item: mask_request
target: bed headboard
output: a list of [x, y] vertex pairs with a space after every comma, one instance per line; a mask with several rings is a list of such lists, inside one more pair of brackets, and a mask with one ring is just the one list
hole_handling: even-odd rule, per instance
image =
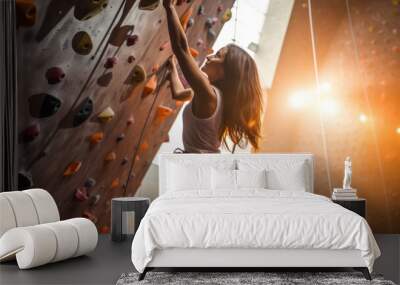
[[161, 154], [159, 162], [159, 195], [160, 195], [166, 192], [168, 175], [168, 163], [172, 162], [187, 165], [229, 165], [227, 166], [237, 170], [237, 166], [240, 161], [257, 161], [268, 164], [281, 163], [296, 163], [305, 162], [305, 177], [307, 182], [306, 191], [313, 193], [314, 184], [313, 161], [313, 155], [309, 153], [261, 153], [259, 154]]

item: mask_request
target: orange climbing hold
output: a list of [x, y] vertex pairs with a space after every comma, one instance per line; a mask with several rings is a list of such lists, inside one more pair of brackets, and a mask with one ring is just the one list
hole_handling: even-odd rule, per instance
[[143, 98], [151, 94], [156, 89], [157, 85], [157, 78], [154, 74], [147, 82], [143, 89], [142, 98]]
[[97, 133], [93, 133], [89, 138], [90, 143], [93, 145], [97, 144], [102, 141], [104, 137], [104, 133], [102, 132], [95, 132]]
[[156, 112], [155, 119], [156, 124], [158, 124], [162, 123], [165, 119], [173, 113], [173, 111], [171, 108], [161, 105], [160, 104], [157, 108]]
[[140, 151], [143, 152], [147, 151], [149, 148], [149, 144], [145, 141], [142, 143], [141, 144], [139, 148]]
[[158, 71], [160, 67], [159, 64], [155, 64], [152, 68], [152, 72], [154, 73]]
[[117, 157], [115, 152], [111, 151], [113, 152], [110, 152], [106, 155], [105, 160], [106, 162], [110, 162], [111, 161], [116, 160]]
[[120, 182], [119, 178], [115, 178], [112, 182], [111, 185], [111, 189], [115, 189], [119, 187], [120, 183]]
[[187, 29], [188, 23], [192, 15], [193, 11], [192, 7], [190, 7], [190, 8], [186, 10], [184, 14], [181, 16], [180, 21], [183, 28], [185, 30]]
[[104, 225], [100, 227], [99, 230], [100, 234], [109, 234], [110, 232], [110, 228], [108, 226]]
[[64, 177], [68, 176], [72, 176], [74, 174], [78, 172], [82, 164], [82, 162], [80, 161], [75, 161], [71, 163], [70, 163], [65, 170], [63, 175]]
[[104, 123], [109, 121], [113, 118], [115, 114], [112, 108], [110, 107], [108, 107], [102, 111], [98, 116], [99, 119], [103, 122], [104, 122]]
[[190, 48], [190, 52], [193, 57], [197, 57], [199, 54], [199, 52], [195, 49], [191, 47]]

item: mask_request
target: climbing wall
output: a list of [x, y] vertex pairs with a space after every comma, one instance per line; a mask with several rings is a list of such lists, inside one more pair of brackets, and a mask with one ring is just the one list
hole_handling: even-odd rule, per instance
[[[17, 0], [18, 22], [19, 70], [19, 188], [40, 187], [50, 191], [57, 203], [63, 218], [83, 216], [93, 219], [102, 233], [109, 230], [111, 197], [134, 195], [161, 144], [168, 141], [168, 132], [182, 104], [172, 99], [168, 83], [165, 79], [166, 71], [166, 62], [172, 53], [169, 41], [165, 12], [161, 3], [154, 1], [115, 0]], [[200, 65], [207, 54], [212, 52], [211, 47], [225, 21], [230, 19], [230, 10], [234, 0], [189, 0], [177, 2], [176, 8], [185, 27], [192, 53]]]
[[[319, 79], [322, 87], [319, 94], [316, 88], [310, 30], [308, 0], [297, 0], [295, 2], [269, 98], [263, 130], [264, 139], [261, 150], [268, 152], [312, 152], [315, 156], [315, 193], [331, 197], [332, 187], [342, 187], [344, 160], [347, 156], [351, 156], [353, 169], [352, 186], [357, 188], [359, 196], [367, 199], [367, 219], [375, 233], [400, 233], [400, 114], [399, 110], [400, 102], [399, 92], [400, 88], [400, 0], [349, 0], [347, 8], [345, 0], [312, 1], [312, 10], [317, 57]], [[318, 94], [321, 102], [317, 103]], [[352, 25], [349, 23], [349, 12]], [[324, 139], [326, 147], [324, 151]]]

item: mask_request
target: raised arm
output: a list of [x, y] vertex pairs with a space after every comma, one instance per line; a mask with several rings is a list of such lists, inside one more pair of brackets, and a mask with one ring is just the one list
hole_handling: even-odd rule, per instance
[[167, 16], [168, 27], [170, 38], [171, 46], [184, 75], [194, 92], [194, 98], [199, 101], [200, 104], [205, 105], [209, 105], [211, 102], [215, 104], [216, 98], [213, 89], [207, 77], [203, 73], [190, 53], [189, 45], [188, 44], [185, 33], [182, 27], [177, 13], [174, 6], [173, 0], [163, 0], [163, 4], [165, 8]]

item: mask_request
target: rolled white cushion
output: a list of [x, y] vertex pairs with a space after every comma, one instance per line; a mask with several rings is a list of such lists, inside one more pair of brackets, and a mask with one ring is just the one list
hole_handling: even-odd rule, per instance
[[38, 216], [37, 212], [32, 200], [29, 195], [23, 192], [19, 191], [13, 191], [9, 192], [4, 192], [0, 194], [6, 198], [9, 202], [15, 216], [16, 224], [17, 227], [22, 227], [35, 225], [39, 223]]
[[40, 224], [55, 222], [60, 220], [60, 218], [57, 206], [53, 198], [50, 193], [44, 190], [39, 188], [25, 190], [22, 192], [29, 195], [33, 202], [36, 209], [37, 215], [38, 215], [39, 223]]
[[96, 248], [98, 240], [98, 234], [97, 229], [93, 222], [88, 219], [82, 218], [72, 218], [74, 219], [65, 220], [64, 222], [70, 223], [76, 230], [78, 234], [78, 248], [74, 256], [74, 257], [82, 255], [92, 251]]
[[26, 227], [20, 227], [9, 230], [0, 238], [0, 261], [10, 260], [15, 256], [20, 269], [27, 269], [77, 256], [85, 254], [95, 249], [98, 239], [98, 235], [96, 227], [90, 220], [83, 218], [75, 218], [69, 220]]
[[56, 252], [51, 262], [56, 262], [62, 260], [67, 259], [74, 256], [78, 248], [78, 234], [71, 224], [65, 221], [60, 221], [62, 222], [57, 222], [45, 224], [42, 225], [52, 230], [56, 237], [57, 245]]
[[17, 226], [13, 210], [11, 206], [9, 201], [5, 197], [0, 194], [0, 237], [6, 232], [10, 229], [14, 228]]
[[42, 265], [51, 262], [55, 255], [57, 246], [56, 237], [52, 230], [42, 225], [35, 225], [37, 226], [21, 227], [15, 228], [8, 231], [0, 238], [0, 259], [1, 261], [9, 259], [15, 255], [20, 269], [26, 269]]

